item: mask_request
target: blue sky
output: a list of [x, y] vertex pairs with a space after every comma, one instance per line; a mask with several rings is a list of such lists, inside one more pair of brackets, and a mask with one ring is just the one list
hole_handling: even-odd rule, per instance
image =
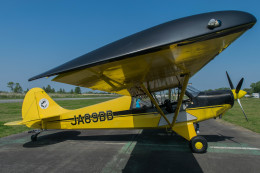
[[[248, 12], [260, 19], [260, 1], [243, 0], [239, 1], [224, 1], [220, 0], [216, 1], [202, 0], [190, 1], [143, 1], [137, 0], [125, 1], [119, 0], [115, 1], [111, 0], [82, 1], [48, 0], [41, 1], [33, 0], [18, 1], [6, 0], [1, 0], [0, 6], [0, 90], [4, 91], [8, 91], [6, 85], [8, 81], [18, 82], [22, 85], [23, 89], [37, 87], [45, 86], [49, 84], [57, 89], [64, 88], [68, 91], [76, 86], [67, 85], [58, 83], [45, 78], [30, 82], [27, 81], [31, 77], [39, 74], [88, 52], [124, 37], [167, 21], [191, 15], [207, 12], [225, 10], [239, 10]], [[235, 86], [242, 76], [245, 78], [242, 88], [249, 87], [252, 82], [260, 81], [260, 32], [259, 25], [257, 22], [254, 27], [243, 35], [205, 67], [198, 72], [190, 81], [195, 87], [202, 90], [211, 88], [228, 87], [228, 83], [224, 72], [228, 70]]]

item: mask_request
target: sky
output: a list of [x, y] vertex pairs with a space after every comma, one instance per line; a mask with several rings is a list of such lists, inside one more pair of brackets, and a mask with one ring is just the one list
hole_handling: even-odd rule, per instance
[[[135, 0], [128, 1], [116, 0], [88, 0], [43, 0], [5, 0], [0, 0], [0, 91], [9, 91], [6, 84], [11, 81], [20, 83], [24, 90], [28, 88], [47, 86], [49, 84], [56, 89], [63, 88], [68, 91], [76, 86], [54, 82], [49, 78], [39, 79], [28, 83], [29, 78], [51, 69], [55, 67], [107, 44], [127, 36], [151, 27], [168, 21], [196, 14], [215, 11], [228, 10], [239, 10], [248, 12], [252, 14], [259, 20], [260, 18], [260, 0], [212, 1], [206, 0], [186, 1], [160, 0], [156, 1], [150, 0], [145, 1]], [[260, 81], [260, 33], [259, 22], [254, 27], [249, 30], [233, 43], [224, 51], [191, 78], [190, 82], [195, 87], [201, 90], [212, 89], [223, 87], [229, 87], [225, 72], [227, 69], [235, 86], [236, 86], [241, 77], [245, 78], [242, 88], [248, 88], [252, 82]]]

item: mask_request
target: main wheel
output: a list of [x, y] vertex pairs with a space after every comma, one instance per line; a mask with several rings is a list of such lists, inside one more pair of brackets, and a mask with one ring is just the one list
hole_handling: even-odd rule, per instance
[[208, 147], [207, 141], [204, 137], [200, 136], [196, 136], [192, 138], [190, 142], [190, 145], [192, 152], [197, 153], [205, 153], [207, 151], [207, 147]]
[[34, 141], [32, 142], [37, 141], [37, 135], [36, 134], [31, 136], [31, 141]]

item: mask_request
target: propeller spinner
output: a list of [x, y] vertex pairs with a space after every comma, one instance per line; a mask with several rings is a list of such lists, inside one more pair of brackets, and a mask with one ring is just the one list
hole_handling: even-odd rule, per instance
[[240, 98], [244, 97], [246, 94], [246, 92], [242, 90], [241, 89], [242, 83], [243, 85], [244, 78], [241, 79], [237, 85], [236, 89], [235, 89], [231, 80], [227, 71], [226, 72], [226, 73], [229, 83], [232, 93], [233, 91], [234, 99], [236, 99], [237, 100], [242, 110], [247, 121], [248, 121], [248, 119], [243, 109], [242, 105], [240, 101]]

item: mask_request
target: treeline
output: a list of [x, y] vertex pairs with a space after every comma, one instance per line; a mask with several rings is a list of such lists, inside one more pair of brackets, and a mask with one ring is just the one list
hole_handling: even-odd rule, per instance
[[[78, 86], [73, 89], [72, 89], [69, 91], [67, 91], [63, 88], [61, 88], [57, 90], [49, 85], [45, 86], [47, 87], [43, 86], [42, 88], [46, 93], [50, 93], [67, 94], [82, 94], [81, 88], [79, 87]], [[10, 92], [15, 93], [26, 93], [30, 90], [29, 89], [23, 90], [23, 89], [19, 83], [12, 82], [8, 82], [7, 85], [7, 86], [10, 90]], [[90, 91], [86, 92], [83, 93], [87, 94], [109, 94], [106, 92], [101, 92]], [[0, 91], [0, 93], [5, 93], [4, 91]]]
[[[256, 93], [260, 93], [260, 81], [259, 81], [255, 83], [251, 83], [250, 88], [244, 88], [243, 90], [247, 92], [249, 94]], [[215, 90], [228, 90], [231, 88], [225, 87], [221, 87], [223, 88], [214, 89]], [[213, 89], [209, 89], [207, 90], [204, 91], [213, 91]]]
[[223, 87], [222, 88], [214, 89], [209, 89], [204, 91], [210, 91], [223, 90], [229, 90], [231, 88]]
[[[69, 94], [81, 94], [82, 92], [80, 87], [75, 87], [75, 89], [72, 89], [68, 92], [66, 92], [64, 88], [60, 88], [60, 89], [56, 91], [54, 87], [53, 89], [50, 85], [45, 86], [47, 87], [42, 87], [43, 90], [47, 93], [52, 93]], [[7, 83], [7, 87], [9, 88], [12, 93], [26, 93], [30, 90], [28, 89], [24, 91], [20, 84], [19, 83], [15, 83], [11, 81]], [[90, 93], [94, 93], [92, 92], [90, 91]]]
[[65, 93], [74, 94], [81, 94], [82, 92], [81, 93], [81, 88], [79, 87], [75, 87], [74, 91], [72, 88], [69, 92], [64, 91], [66, 90], [62, 88], [58, 89], [60, 90], [54, 91], [56, 90], [49, 85], [46, 86], [48, 87], [42, 87], [43, 90], [47, 93], [54, 93], [67, 94]]

